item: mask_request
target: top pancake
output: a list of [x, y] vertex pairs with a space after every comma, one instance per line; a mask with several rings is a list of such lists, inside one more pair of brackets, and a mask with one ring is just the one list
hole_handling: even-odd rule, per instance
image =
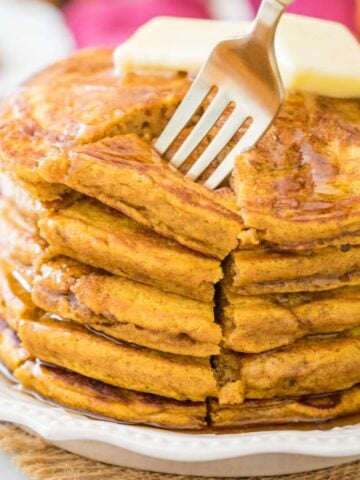
[[[85, 159], [98, 174], [104, 166], [112, 179], [115, 171], [124, 177], [130, 172], [134, 176], [140, 165], [120, 164], [114, 157], [119, 155], [118, 143], [123, 144], [122, 136], [129, 133], [139, 135], [149, 141], [158, 136], [188, 89], [190, 81], [185, 75], [140, 75], [130, 74], [120, 78], [113, 73], [111, 50], [85, 50], [48, 68], [33, 78], [4, 103], [0, 112], [0, 158], [4, 169], [40, 200], [53, 200], [62, 196], [71, 188], [98, 198], [96, 182], [89, 185], [79, 175], [77, 164], [83, 166]], [[289, 249], [312, 248], [333, 243], [336, 238], [341, 243], [358, 243], [360, 227], [360, 204], [358, 166], [360, 151], [360, 99], [333, 99], [298, 93], [290, 93], [275, 123], [257, 147], [239, 157], [231, 182], [238, 198], [238, 204], [246, 226], [258, 229], [260, 239]], [[160, 219], [141, 212], [145, 205], [127, 205], [129, 194], [113, 198], [113, 190], [100, 200], [120, 210], [164, 235], [180, 240], [182, 225], [175, 231]], [[223, 258], [235, 244], [234, 237], [242, 235], [242, 224], [235, 219], [223, 223], [229, 229], [231, 238], [225, 248], [218, 249], [201, 245], [204, 239], [181, 239], [186, 245], [218, 258]], [[161, 167], [161, 175], [150, 179], [174, 191], [168, 172]], [[180, 208], [198, 192], [177, 178], [184, 196]], [[46, 157], [52, 165], [52, 174], [44, 167], [38, 171], [39, 160]], [[61, 167], [65, 164], [71, 166], [76, 174], [76, 178]], [[99, 152], [103, 155], [105, 150], [108, 158], [99, 160]], [[211, 225], [215, 219], [210, 217], [203, 222]], [[142, 161], [141, 169], [150, 169]], [[213, 237], [206, 231], [207, 239]]]
[[314, 242], [321, 240], [325, 243], [344, 234], [353, 233], [360, 230], [360, 182], [359, 169], [360, 147], [360, 99], [344, 100], [298, 94], [290, 94], [287, 99], [276, 121], [258, 145], [238, 158], [233, 178], [233, 185], [238, 197], [238, 203], [246, 225], [262, 230], [264, 239], [271, 243], [286, 245], [291, 248], [298, 248], [300, 243], [312, 247]]

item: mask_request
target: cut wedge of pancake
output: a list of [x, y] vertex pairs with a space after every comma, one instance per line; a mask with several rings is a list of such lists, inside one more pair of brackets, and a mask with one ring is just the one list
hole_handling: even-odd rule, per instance
[[118, 210], [161, 235], [174, 239], [183, 245], [210, 256], [222, 259], [238, 245], [238, 238], [243, 228], [243, 222], [239, 216], [224, 206], [215, 193], [208, 190], [204, 187], [189, 180], [162, 160], [149, 144], [135, 135], [129, 134], [105, 139], [90, 145], [85, 145], [68, 150], [54, 151], [43, 160], [39, 171], [46, 181], [60, 182], [75, 190], [92, 197]]
[[216, 358], [216, 366], [218, 382], [220, 386], [219, 400], [221, 404], [233, 404], [242, 403], [246, 399], [268, 399], [281, 396], [297, 396], [326, 393], [347, 389], [360, 382], [360, 332], [355, 330], [354, 336], [332, 336], [325, 338], [310, 338], [284, 348], [257, 355], [243, 355], [232, 353], [226, 353]]
[[216, 396], [217, 392], [216, 382], [211, 369], [209, 359], [205, 359], [160, 353], [152, 350], [125, 344], [115, 343], [92, 333], [77, 325], [48, 319], [41, 319], [37, 321], [22, 321], [19, 330], [19, 336], [25, 348], [32, 356], [109, 384], [132, 390], [150, 393], [179, 400], [203, 401], [209, 396]]
[[290, 344], [303, 337], [308, 335], [332, 333], [340, 332], [360, 325], [360, 287], [348, 287], [322, 292], [316, 292], [255, 296], [248, 296], [235, 294], [224, 285], [221, 313], [221, 322], [223, 330], [223, 345], [228, 349], [246, 353], [255, 353], [262, 352]]
[[298, 93], [289, 94], [274, 124], [257, 146], [241, 155], [237, 161], [232, 183], [238, 198], [238, 204], [246, 226], [256, 228], [263, 232], [263, 238], [269, 242], [295, 248], [304, 243], [310, 248], [320, 241], [324, 244], [331, 243], [333, 239], [346, 235], [357, 234], [357, 245], [360, 231], [360, 183], [358, 173], [358, 161], [360, 153], [360, 99], [335, 99]]
[[246, 295], [255, 295], [267, 293], [281, 293], [328, 290], [348, 285], [360, 285], [360, 247], [352, 247], [342, 250], [335, 247], [327, 247], [321, 249], [300, 253], [282, 253], [270, 251], [265, 249], [243, 250], [237, 250], [231, 254], [227, 269], [226, 280], [230, 285], [234, 292]]
[[35, 280], [32, 292], [32, 298], [36, 305], [46, 311], [91, 327], [117, 339], [159, 350], [179, 354], [204, 357], [218, 353], [221, 336], [220, 327], [214, 323], [213, 303], [204, 303], [178, 295], [167, 293], [146, 285], [93, 269], [70, 259], [62, 257], [42, 265], [40, 274]]
[[220, 264], [217, 260], [211, 259], [181, 246], [175, 241], [164, 238], [117, 212], [102, 205], [98, 202], [86, 199], [78, 202], [43, 219], [39, 223], [41, 235], [45, 238], [52, 248], [54, 254], [62, 254], [93, 266], [130, 279], [155, 286], [163, 290], [181, 294], [200, 300], [209, 302], [213, 300], [214, 284], [221, 279], [222, 275]]

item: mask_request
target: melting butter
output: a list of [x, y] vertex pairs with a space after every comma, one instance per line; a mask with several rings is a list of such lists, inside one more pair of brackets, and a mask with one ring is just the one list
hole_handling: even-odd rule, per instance
[[[276, 36], [275, 48], [283, 81], [286, 88], [300, 90], [328, 96], [345, 98], [360, 97], [360, 45], [348, 29], [339, 23], [296, 15], [286, 14], [281, 19]], [[249, 31], [251, 22], [202, 20], [167, 17], [157, 17], [139, 28], [129, 40], [117, 48], [114, 54], [115, 70], [120, 74], [133, 71], [138, 72], [158, 72], [185, 71], [192, 75], [196, 74], [214, 46], [221, 40], [242, 35]]]

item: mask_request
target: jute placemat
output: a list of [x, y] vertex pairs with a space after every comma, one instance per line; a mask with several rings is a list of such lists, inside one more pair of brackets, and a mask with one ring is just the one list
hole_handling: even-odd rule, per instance
[[[12, 454], [14, 462], [19, 467], [33, 480], [189, 480], [204, 480], [200, 477], [194, 477], [160, 474], [106, 465], [64, 451], [48, 444], [38, 437], [32, 435], [12, 425], [5, 423], [0, 423], [0, 449]], [[252, 480], [360, 480], [360, 462], [348, 464], [315, 472], [276, 477], [252, 477]]]

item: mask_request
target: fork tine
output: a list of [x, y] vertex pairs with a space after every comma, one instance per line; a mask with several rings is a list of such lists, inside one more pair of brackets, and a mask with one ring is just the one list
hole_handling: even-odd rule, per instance
[[231, 151], [206, 181], [204, 184], [208, 189], [215, 189], [231, 172], [235, 164], [236, 156], [243, 152], [245, 150], [253, 146], [264, 134], [271, 122], [267, 122], [265, 123], [260, 121], [256, 123], [254, 121], [245, 133]]
[[212, 86], [203, 81], [199, 76], [193, 83], [181, 103], [168, 123], [160, 136], [155, 143], [155, 148], [160, 154], [164, 154], [171, 144], [186, 125], [209, 92]]
[[195, 181], [203, 172], [231, 139], [245, 121], [247, 117], [239, 108], [235, 108], [218, 132], [215, 137], [186, 174], [187, 177]]
[[172, 166], [179, 168], [198, 145], [202, 141], [204, 137], [213, 126], [229, 104], [230, 101], [225, 93], [221, 90], [219, 90], [198, 122], [189, 135], [178, 150], [174, 155], [170, 162]]

